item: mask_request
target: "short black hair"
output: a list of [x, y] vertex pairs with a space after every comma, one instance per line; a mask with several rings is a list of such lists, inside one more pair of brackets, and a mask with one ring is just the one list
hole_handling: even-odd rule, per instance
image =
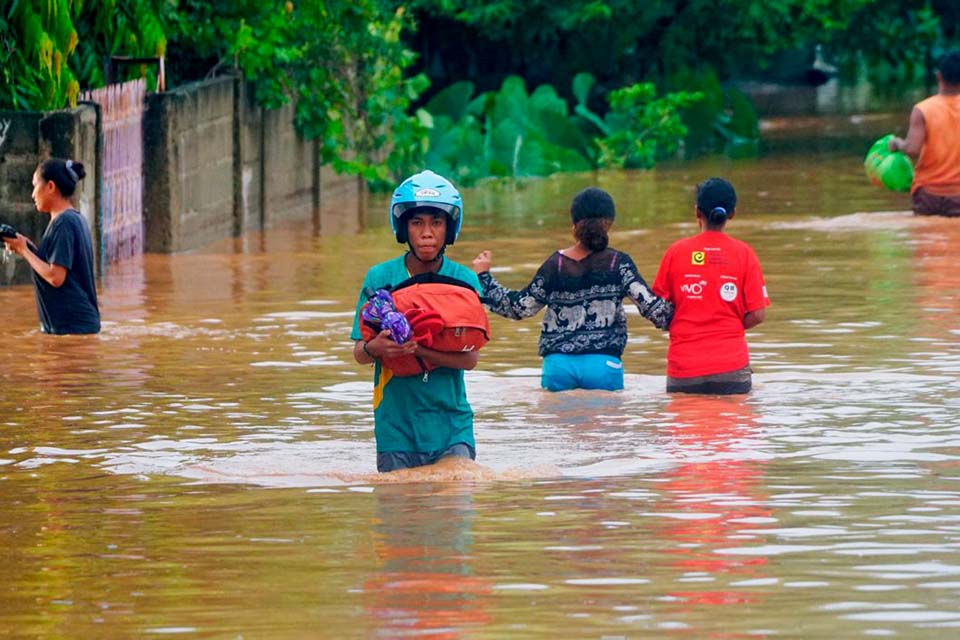
[[570, 214], [573, 223], [590, 218], [605, 218], [614, 219], [616, 214], [614, 201], [611, 195], [602, 189], [595, 187], [587, 187], [578, 193], [574, 198], [571, 204]]
[[953, 85], [960, 84], [960, 48], [946, 52], [940, 59], [937, 66], [942, 78], [945, 83]]

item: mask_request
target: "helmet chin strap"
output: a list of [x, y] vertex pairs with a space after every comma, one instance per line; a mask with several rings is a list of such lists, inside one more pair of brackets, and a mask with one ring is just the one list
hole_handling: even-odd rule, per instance
[[428, 265], [439, 261], [443, 258], [445, 251], [446, 247], [446, 243], [442, 246], [440, 250], [434, 258], [430, 260], [424, 260], [419, 257], [416, 252], [412, 244], [408, 242], [409, 252], [416, 260], [423, 264]]

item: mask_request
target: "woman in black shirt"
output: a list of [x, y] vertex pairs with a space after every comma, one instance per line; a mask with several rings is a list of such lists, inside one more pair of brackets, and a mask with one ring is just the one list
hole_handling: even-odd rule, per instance
[[670, 303], [654, 295], [641, 276], [629, 255], [609, 247], [608, 233], [615, 217], [615, 206], [611, 196], [600, 188], [590, 187], [577, 194], [571, 205], [571, 217], [576, 245], [555, 252], [545, 261], [528, 286], [519, 291], [508, 290], [490, 275], [491, 251], [483, 251], [473, 260], [472, 267], [479, 277], [487, 304], [492, 311], [505, 317], [517, 320], [535, 315], [542, 308], [546, 306], [539, 343], [539, 353], [544, 358], [541, 383], [548, 390], [559, 391], [577, 388], [616, 390], [623, 388], [623, 370], [621, 358], [627, 342], [626, 317], [622, 301], [627, 296], [636, 304], [641, 314], [660, 329], [668, 329], [674, 309]]
[[100, 321], [95, 283], [92, 239], [85, 220], [74, 208], [70, 199], [76, 191], [77, 183], [86, 175], [82, 163], [58, 158], [51, 158], [42, 163], [34, 173], [32, 197], [38, 211], [50, 213], [51, 219], [38, 247], [20, 233], [14, 238], [3, 238], [9, 249], [23, 257], [32, 268], [41, 331], [53, 334], [91, 334], [100, 332]]

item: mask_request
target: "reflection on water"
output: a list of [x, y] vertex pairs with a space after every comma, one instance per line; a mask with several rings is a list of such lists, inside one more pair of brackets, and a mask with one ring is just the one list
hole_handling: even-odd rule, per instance
[[875, 189], [863, 177], [860, 159], [871, 136], [863, 132], [863, 149], [838, 146], [741, 162], [713, 159], [649, 172], [567, 176], [466, 192], [466, 229], [449, 254], [465, 263], [482, 248], [493, 248], [503, 283], [524, 285], [545, 255], [570, 242], [566, 213], [572, 193], [595, 181], [615, 195], [619, 213], [612, 244], [631, 253], [647, 280], [670, 242], [693, 231], [692, 184], [708, 175], [725, 174], [739, 187], [742, 205], [729, 230], [757, 248], [773, 299], [767, 322], [750, 333], [756, 389], [746, 397], [667, 396], [663, 391], [666, 337], [631, 314], [624, 393], [540, 391], [536, 325], [491, 318], [494, 337], [466, 380], [477, 420], [478, 461], [501, 475], [498, 481], [388, 485], [343, 480], [374, 471], [370, 370], [354, 364], [348, 339], [356, 290], [367, 266], [396, 254], [380, 201], [371, 206], [372, 228], [356, 236], [317, 238], [302, 230], [276, 230], [179, 256], [153, 255], [109, 269], [103, 277], [103, 334], [61, 339], [39, 335], [30, 288], [0, 290], [7, 344], [0, 373], [0, 537], [0, 635], [59, 637], [400, 637], [461, 638], [647, 637], [651, 635], [841, 637], [872, 635], [941, 638], [960, 628], [960, 323], [960, 276], [953, 263], [960, 230], [955, 220], [917, 219], [904, 212], [908, 197]]
[[414, 636], [440, 639], [461, 637], [464, 632], [488, 625], [492, 621], [488, 609], [492, 586], [486, 578], [476, 576], [473, 566], [473, 527], [476, 514], [471, 488], [455, 485], [382, 486], [374, 494], [376, 504], [371, 543], [378, 565], [363, 585], [365, 613], [377, 626], [377, 636], [386, 637]]

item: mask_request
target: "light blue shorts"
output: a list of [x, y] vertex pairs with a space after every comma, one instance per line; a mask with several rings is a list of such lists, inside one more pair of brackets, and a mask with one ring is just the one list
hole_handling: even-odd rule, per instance
[[579, 355], [551, 354], [544, 357], [542, 368], [541, 386], [550, 391], [561, 391], [579, 388], [588, 389], [619, 390], [624, 388], [623, 364], [619, 358], [602, 354], [585, 354]]

